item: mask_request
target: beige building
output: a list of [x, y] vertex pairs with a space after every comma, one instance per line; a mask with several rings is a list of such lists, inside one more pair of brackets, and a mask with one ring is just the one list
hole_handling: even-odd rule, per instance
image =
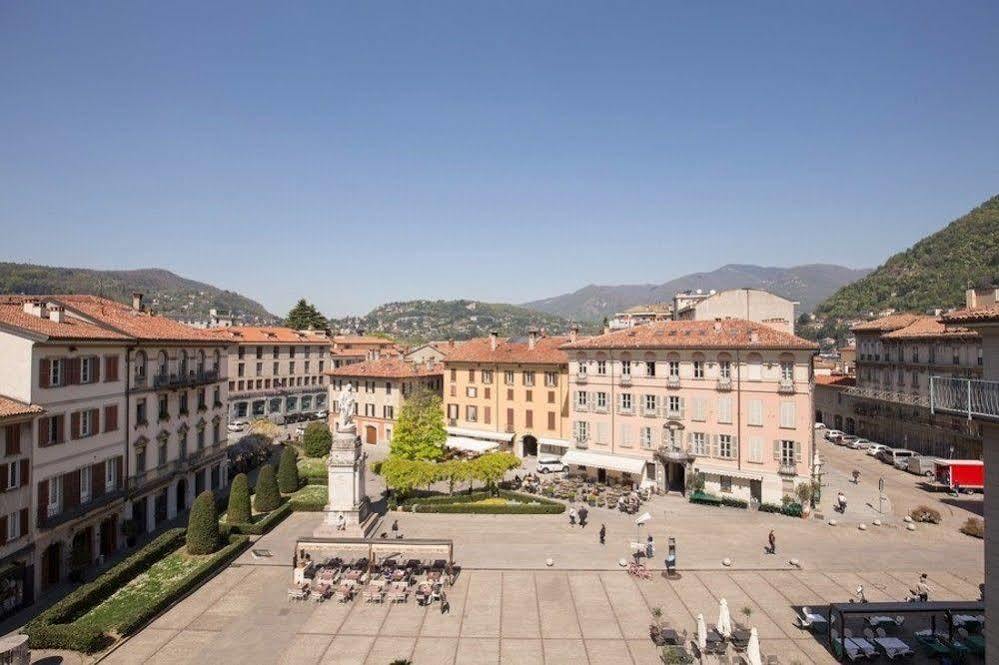
[[367, 444], [388, 444], [391, 440], [395, 422], [406, 398], [418, 390], [427, 390], [441, 396], [443, 368], [442, 364], [432, 359], [417, 361], [412, 358], [431, 355], [424, 350], [415, 356], [382, 358], [351, 364], [330, 370], [331, 381], [329, 401], [332, 406], [330, 421], [336, 417], [339, 391], [349, 382], [356, 390], [355, 419], [362, 441]]
[[572, 446], [561, 459], [601, 480], [618, 475], [634, 483], [654, 484], [666, 491], [684, 492], [693, 473], [703, 475], [706, 491], [747, 500], [778, 503], [798, 485], [810, 481], [813, 455], [812, 358], [818, 346], [763, 324], [734, 319], [710, 321], [666, 321], [594, 337], [561, 346], [569, 358]]
[[0, 441], [3, 457], [0, 461], [0, 619], [8, 617], [34, 601], [37, 559], [33, 541], [31, 460], [36, 433], [36, 423], [43, 410], [39, 407], [0, 396]]
[[760, 289], [741, 288], [703, 294], [677, 294], [674, 306], [674, 319], [679, 320], [712, 321], [716, 319], [740, 319], [764, 324], [793, 335], [795, 328], [795, 302]]
[[336, 335], [331, 339], [329, 350], [332, 368], [338, 368], [348, 364], [388, 357], [398, 356], [402, 355], [402, 351], [398, 345], [390, 340], [384, 338], [364, 335], [363, 331], [356, 335]]
[[278, 423], [284, 423], [288, 416], [326, 411], [328, 407], [327, 397], [330, 341], [325, 336], [283, 327], [261, 327], [236, 326], [214, 332], [220, 338], [229, 341], [227, 359], [229, 402], [229, 419], [234, 420], [248, 420], [266, 418]]
[[[981, 423], [930, 411], [930, 376], [939, 376], [970, 379], [981, 379], [983, 363], [981, 336], [974, 330], [930, 315], [894, 314], [854, 326], [853, 331], [856, 336], [856, 385], [843, 391], [842, 396], [850, 401], [849, 410], [843, 414], [841, 430], [892, 446], [908, 448], [924, 454], [950, 457], [978, 459], [982, 453]], [[830, 426], [835, 426], [823, 412], [821, 420]]]
[[568, 392], [568, 357], [559, 347], [576, 337], [548, 337], [533, 329], [525, 338], [500, 339], [496, 334], [463, 342], [450, 351], [444, 361], [444, 406], [452, 447], [479, 451], [492, 444], [511, 446], [519, 456], [547, 453], [559, 454], [569, 447]]
[[656, 303], [645, 305], [638, 305], [616, 313], [608, 322], [609, 330], [619, 330], [633, 327], [656, 321], [672, 319], [673, 307], [668, 303]]

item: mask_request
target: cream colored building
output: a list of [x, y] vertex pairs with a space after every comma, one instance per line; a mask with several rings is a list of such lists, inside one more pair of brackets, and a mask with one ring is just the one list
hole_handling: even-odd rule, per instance
[[444, 408], [452, 446], [478, 451], [490, 444], [511, 446], [517, 455], [559, 454], [569, 447], [567, 355], [558, 347], [576, 337], [547, 337], [532, 329], [525, 338], [501, 339], [496, 334], [463, 342], [450, 351], [444, 361]]
[[393, 357], [402, 355], [402, 351], [398, 345], [392, 341], [384, 338], [364, 335], [362, 330], [358, 335], [337, 335], [332, 338], [329, 349], [332, 368], [338, 368], [348, 364], [378, 359], [384, 357]]
[[712, 321], [716, 319], [738, 319], [762, 323], [789, 334], [794, 334], [795, 327], [795, 302], [760, 289], [741, 288], [709, 293], [702, 297], [698, 293], [696, 298], [688, 294], [678, 294], [674, 311], [674, 319], [679, 320]]
[[817, 345], [758, 322], [728, 319], [712, 321], [664, 321], [562, 345], [569, 361], [572, 445], [561, 459], [601, 480], [618, 475], [634, 483], [652, 483], [667, 491], [685, 491], [694, 473], [703, 475], [706, 491], [750, 501], [779, 503], [784, 495], [793, 495], [796, 485], [810, 481], [813, 455], [813, 397], [812, 358], [818, 349]]
[[661, 320], [668, 320], [672, 318], [674, 308], [668, 303], [657, 303], [653, 304], [633, 306], [621, 312], [617, 312], [608, 322], [609, 330], [620, 330]]
[[330, 340], [324, 336], [307, 331], [298, 331], [284, 327], [260, 327], [236, 326], [214, 332], [221, 338], [229, 341], [227, 364], [230, 407], [229, 416], [231, 420], [247, 420], [266, 418], [282, 424], [290, 415], [311, 414], [329, 409], [327, 398]]

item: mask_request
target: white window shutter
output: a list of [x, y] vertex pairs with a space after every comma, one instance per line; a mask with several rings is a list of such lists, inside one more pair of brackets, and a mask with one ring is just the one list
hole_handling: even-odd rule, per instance
[[794, 449], [795, 463], [802, 463], [802, 446], [801, 442], [796, 441], [794, 444]]
[[774, 461], [780, 461], [780, 440], [773, 440], [773, 457]]

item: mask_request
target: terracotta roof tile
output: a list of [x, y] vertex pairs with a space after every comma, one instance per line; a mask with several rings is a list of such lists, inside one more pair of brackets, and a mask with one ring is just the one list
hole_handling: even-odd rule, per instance
[[5, 418], [44, 413], [44, 410], [39, 406], [29, 404], [0, 395], [0, 418]]
[[979, 322], [983, 323], [994, 322], [999, 322], [999, 305], [993, 305], [989, 307], [970, 309], [963, 309], [948, 313], [942, 317], [945, 322], [962, 323], [974, 323]]
[[168, 341], [213, 343], [217, 344], [225, 342], [206, 330], [193, 328], [168, 318], [133, 309], [132, 307], [118, 302], [92, 295], [61, 295], [51, 297], [87, 317], [137, 339], [149, 341]]
[[883, 335], [883, 339], [927, 339], [949, 337], [979, 337], [978, 333], [965, 328], [945, 324], [935, 317], [927, 315], [919, 317], [908, 325]]
[[573, 343], [563, 345], [562, 349], [573, 350], [600, 349], [673, 349], [677, 348], [748, 349], [758, 349], [819, 350], [817, 344], [765, 325], [740, 319], [724, 319], [719, 321], [709, 320], [680, 320], [661, 321], [584, 339]]
[[838, 375], [816, 375], [814, 377], [816, 385], [820, 385], [845, 388], [856, 385], [856, 380], [854, 376]]
[[559, 348], [568, 341], [569, 337], [558, 336], [554, 337], [538, 337], [534, 349], [530, 349], [528, 341], [498, 339], [496, 349], [492, 349], [490, 337], [475, 338], [465, 341], [448, 352], [445, 362], [511, 363], [534, 364], [568, 364], [568, 355]]
[[24, 312], [24, 303], [29, 300], [39, 300], [45, 303], [55, 302], [51, 297], [5, 297], [0, 298], [0, 326], [6, 327], [32, 335], [41, 336], [51, 340], [82, 341], [115, 341], [122, 342], [132, 340], [129, 336], [79, 318], [68, 314], [60, 324], [48, 318], [43, 318]]
[[356, 363], [333, 369], [326, 373], [332, 376], [343, 377], [409, 378], [439, 376], [443, 374], [443, 366], [439, 363], [434, 363], [429, 366], [425, 363], [412, 363], [393, 357]]
[[270, 326], [234, 326], [229, 328], [209, 329], [210, 333], [218, 337], [223, 338], [235, 343], [268, 344], [282, 343], [287, 344], [307, 344], [327, 346], [331, 343], [328, 338], [313, 335], [286, 327]]
[[865, 322], [859, 323], [851, 327], [851, 331], [856, 332], [888, 332], [902, 328], [910, 325], [918, 319], [920, 315], [909, 313], [900, 313]]

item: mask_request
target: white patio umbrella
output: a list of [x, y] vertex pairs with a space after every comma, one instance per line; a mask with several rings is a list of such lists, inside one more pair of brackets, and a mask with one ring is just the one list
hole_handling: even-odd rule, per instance
[[697, 622], [697, 645], [702, 652], [706, 648], [707, 640], [707, 629], [703, 614], [698, 614], [696, 618]]
[[731, 637], [732, 631], [732, 625], [730, 612], [727, 601], [723, 597], [720, 601], [719, 615], [716, 628], [719, 633], [726, 638]]
[[762, 665], [762, 658], [760, 650], [760, 646], [758, 632], [756, 627], [752, 627], [748, 644], [746, 655], [750, 665]]
[[636, 529], [636, 542], [640, 544], [640, 528], [648, 522], [653, 518], [649, 512], [642, 513], [642, 515], [635, 519]]

